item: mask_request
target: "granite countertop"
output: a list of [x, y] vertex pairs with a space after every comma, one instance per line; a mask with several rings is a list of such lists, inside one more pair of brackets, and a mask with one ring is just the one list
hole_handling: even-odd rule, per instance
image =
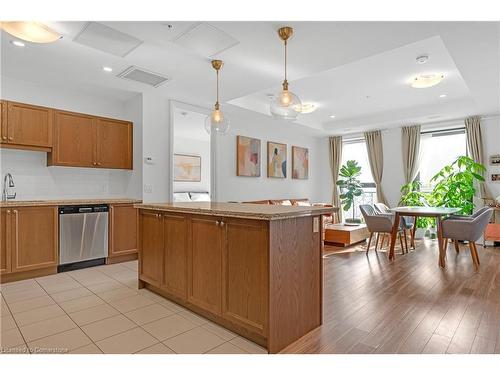
[[176, 212], [217, 216], [260, 219], [263, 220], [277, 220], [287, 218], [310, 216], [328, 214], [332, 214], [336, 209], [332, 207], [298, 206], [266, 205], [262, 204], [229, 203], [209, 202], [187, 202], [185, 203], [157, 203], [135, 204], [135, 208], [172, 212]]
[[141, 203], [141, 200], [125, 198], [120, 198], [98, 199], [88, 198], [90, 199], [72, 199], [50, 200], [25, 200], [27, 201], [20, 200], [18, 201], [14, 200], [3, 202], [5, 201], [0, 202], [0, 207], [19, 207], [48, 206], [71, 205], [103, 204], [130, 204]]

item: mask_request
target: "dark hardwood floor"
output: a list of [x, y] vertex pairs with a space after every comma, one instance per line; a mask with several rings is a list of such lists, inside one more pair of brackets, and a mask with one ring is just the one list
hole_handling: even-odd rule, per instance
[[479, 272], [475, 272], [467, 245], [461, 245], [458, 255], [450, 243], [447, 253], [447, 269], [438, 268], [438, 253], [436, 240], [417, 241], [417, 249], [403, 255], [396, 248], [396, 259], [391, 263], [387, 258], [387, 253], [370, 251], [369, 255], [365, 256], [365, 245], [358, 245], [350, 249], [340, 251], [332, 247], [325, 247], [324, 270], [324, 321], [322, 325], [285, 349], [284, 353], [500, 353], [500, 248], [477, 246], [481, 263]]

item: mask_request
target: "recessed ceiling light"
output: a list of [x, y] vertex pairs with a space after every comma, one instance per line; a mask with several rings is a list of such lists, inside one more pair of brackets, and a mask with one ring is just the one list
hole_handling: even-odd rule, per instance
[[333, 119], [334, 117], [335, 119], [336, 115], [330, 115], [329, 117]]
[[295, 111], [299, 112], [300, 113], [305, 114], [314, 112], [317, 108], [318, 107], [316, 104], [312, 103], [302, 103], [302, 104], [294, 106]]
[[14, 40], [10, 42], [12, 43], [10, 44], [12, 44], [17, 47], [25, 47], [25, 43], [21, 42], [23, 41]]
[[424, 64], [429, 60], [429, 56], [427, 55], [421, 55], [416, 58], [416, 62], [419, 64]]
[[444, 79], [444, 75], [442, 74], [433, 73], [431, 74], [419, 74], [411, 78], [409, 82], [410, 86], [413, 88], [428, 88], [434, 86], [438, 84]]
[[103, 71], [108, 72], [112, 72], [113, 70], [111, 67], [105, 66], [101, 69], [103, 69]]
[[448, 96], [446, 94], [442, 94], [438, 96], [441, 98], [445, 98]]

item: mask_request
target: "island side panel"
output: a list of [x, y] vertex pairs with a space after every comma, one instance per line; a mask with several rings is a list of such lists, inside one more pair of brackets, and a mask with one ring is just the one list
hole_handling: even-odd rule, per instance
[[270, 268], [269, 283], [269, 321], [268, 348], [270, 353], [276, 353], [322, 324], [322, 271], [321, 216], [303, 217], [270, 221], [270, 243], [269, 264]]

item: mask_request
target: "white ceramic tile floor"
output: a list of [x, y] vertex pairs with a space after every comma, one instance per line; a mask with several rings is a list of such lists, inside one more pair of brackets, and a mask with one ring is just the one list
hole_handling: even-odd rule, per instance
[[118, 353], [157, 354], [194, 353], [223, 354], [259, 354], [266, 353], [265, 349], [146, 289], [137, 290], [137, 261], [101, 266], [0, 285], [1, 330], [0, 335], [0, 353], [59, 353], [82, 354]]

